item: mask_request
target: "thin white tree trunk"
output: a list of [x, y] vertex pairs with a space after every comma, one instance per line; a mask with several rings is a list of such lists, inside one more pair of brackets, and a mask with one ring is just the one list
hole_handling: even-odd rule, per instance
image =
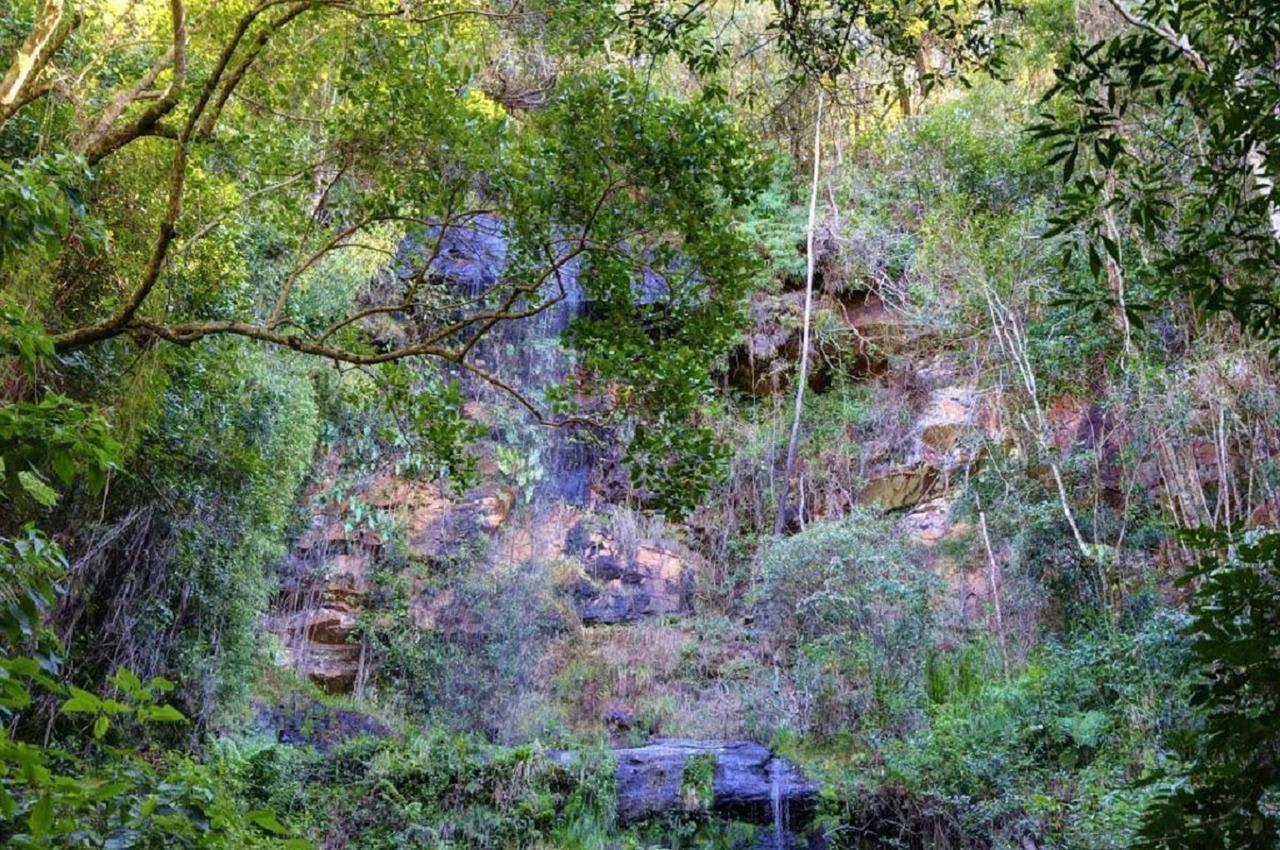
[[988, 559], [989, 573], [989, 580], [993, 603], [996, 622], [997, 635], [999, 642], [1004, 673], [1007, 679], [1009, 672], [1009, 661], [998, 579], [999, 570], [990, 538], [985, 511], [980, 509], [979, 514], [981, 532]]
[[1024, 427], [1032, 436], [1041, 455], [1047, 460], [1056, 486], [1061, 508], [1080, 552], [1085, 559], [1091, 561], [1096, 559], [1096, 553], [1081, 533], [1073, 511], [1059, 464], [1052, 457], [1052, 448], [1049, 441], [1049, 428], [1038, 398], [1038, 383], [1033, 366], [1027, 355], [1025, 342], [1018, 326], [1017, 318], [984, 280], [983, 289], [988, 306], [994, 332], [1001, 347], [1014, 361], [1030, 402], [1035, 419], [1034, 426], [1022, 415]]
[[813, 147], [813, 160], [811, 190], [808, 217], [806, 284], [803, 314], [799, 369], [794, 410], [783, 479], [775, 517], [774, 534], [780, 534], [784, 528], [789, 497], [790, 481], [794, 472], [802, 415], [805, 389], [807, 384], [815, 262], [815, 243], [816, 213], [820, 168], [821, 146], [821, 128], [824, 92], [819, 89]]

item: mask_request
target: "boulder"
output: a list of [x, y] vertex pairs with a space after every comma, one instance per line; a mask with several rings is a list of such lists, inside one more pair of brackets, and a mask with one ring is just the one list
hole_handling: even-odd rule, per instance
[[[691, 759], [708, 757], [715, 760], [709, 809], [718, 815], [763, 824], [775, 823], [774, 803], [776, 799], [784, 822], [799, 826], [812, 816], [820, 787], [805, 778], [792, 763], [775, 755], [766, 747], [755, 742], [678, 739], [659, 739], [646, 746], [616, 750], [617, 813], [620, 823], [632, 823], [671, 814], [691, 813], [690, 796], [685, 781], [685, 771]], [[564, 764], [573, 760], [573, 753], [553, 753], [552, 757]]]

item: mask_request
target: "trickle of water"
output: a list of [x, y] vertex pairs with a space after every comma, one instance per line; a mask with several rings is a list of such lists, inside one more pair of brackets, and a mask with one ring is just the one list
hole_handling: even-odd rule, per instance
[[[493, 327], [474, 347], [472, 360], [506, 379], [509, 384], [535, 402], [550, 388], [563, 384], [575, 367], [575, 354], [561, 342], [565, 330], [585, 311], [585, 296], [578, 280], [579, 262], [571, 260], [562, 263], [555, 277], [514, 308], [517, 312], [539, 303], [550, 304], [533, 315], [501, 322]], [[546, 429], [535, 427], [532, 416], [521, 416], [524, 428], [512, 428], [504, 437], [507, 447], [517, 451], [535, 476], [532, 492], [526, 494], [537, 510], [560, 502], [584, 506], [590, 499], [590, 479], [594, 457], [582, 435], [570, 428]], [[503, 223], [493, 216], [478, 216], [440, 231], [434, 228], [428, 235], [431, 240], [439, 239], [440, 245], [432, 262], [432, 270], [471, 299], [487, 299], [481, 306], [497, 308], [497, 297], [488, 295], [501, 283], [508, 266], [511, 243]], [[496, 390], [474, 380], [466, 380], [469, 396], [475, 400], [495, 399], [510, 402]]]
[[770, 781], [770, 793], [773, 828], [772, 842], [769, 846], [775, 850], [786, 850], [787, 842], [786, 838], [787, 816], [785, 801], [783, 795], [782, 778], [783, 766], [780, 760], [774, 759], [769, 762], [768, 769]]

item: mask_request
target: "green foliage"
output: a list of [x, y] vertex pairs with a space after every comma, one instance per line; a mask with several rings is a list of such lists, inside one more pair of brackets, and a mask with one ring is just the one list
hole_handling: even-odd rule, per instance
[[724, 465], [730, 454], [729, 448], [718, 441], [714, 432], [706, 427], [690, 428], [667, 422], [660, 422], [655, 425], [638, 427], [627, 449], [624, 461], [630, 465], [633, 484], [652, 501], [654, 507], [673, 517], [685, 516], [702, 501], [711, 485], [723, 477]]
[[461, 385], [457, 381], [423, 380], [402, 364], [387, 364], [380, 369], [384, 380], [377, 398], [390, 425], [381, 431], [381, 442], [402, 453], [397, 463], [398, 468], [408, 473], [424, 473], [449, 481], [459, 490], [464, 490], [476, 481], [476, 456], [470, 452], [470, 447], [486, 433], [484, 426], [467, 418], [462, 411], [463, 401]]
[[1280, 831], [1280, 758], [1280, 653], [1274, 637], [1280, 625], [1280, 533], [1266, 532], [1236, 536], [1204, 530], [1190, 534], [1193, 542], [1211, 552], [1181, 580], [1195, 589], [1185, 630], [1198, 670], [1192, 701], [1205, 723], [1184, 742], [1184, 764], [1161, 768], [1147, 782], [1167, 788], [1146, 814], [1138, 846], [1158, 848], [1274, 848]]
[[909, 550], [890, 530], [890, 521], [868, 509], [836, 522], [819, 523], [794, 536], [773, 542], [759, 558], [755, 602], [773, 637], [794, 660], [799, 687], [806, 693], [807, 712], [801, 723], [822, 736], [878, 726], [893, 728], [920, 699], [921, 671], [932, 637], [933, 578], [912, 565]]
[[[1273, 281], [1280, 259], [1274, 180], [1276, 173], [1274, 142], [1280, 135], [1280, 91], [1272, 78], [1275, 5], [1152, 0], [1135, 4], [1127, 11], [1131, 24], [1097, 43], [1072, 43], [1047, 95], [1043, 119], [1032, 131], [1048, 145], [1047, 164], [1061, 167], [1062, 195], [1045, 235], [1061, 238], [1065, 265], [1075, 253], [1087, 259], [1092, 279], [1104, 280], [1109, 262], [1152, 287], [1156, 296], [1185, 298], [1208, 313], [1225, 313], [1260, 339], [1275, 340], [1280, 310]], [[1116, 286], [1099, 284], [1074, 290], [1073, 302], [1094, 308], [1095, 318], [1120, 308]], [[1143, 321], [1152, 307], [1131, 296], [1124, 306], [1135, 325]], [[1198, 150], [1193, 167], [1187, 167], [1186, 150]]]
[[803, 280], [806, 270], [806, 262], [803, 250], [803, 236], [807, 223], [807, 212], [801, 204], [796, 203], [793, 188], [795, 177], [789, 159], [778, 157], [773, 164], [770, 183], [755, 196], [743, 224], [744, 233], [758, 246], [765, 256], [764, 274], [753, 289], [757, 291], [775, 288], [777, 280]]
[[0, 469], [6, 480], [6, 492], [15, 493], [21, 491], [45, 507], [51, 507], [59, 496], [47, 483], [52, 476], [65, 487], [82, 478], [94, 492], [100, 491], [116, 461], [120, 446], [111, 435], [107, 422], [94, 407], [75, 402], [63, 396], [50, 393], [37, 402], [19, 402], [0, 408]]
[[713, 752], [691, 756], [686, 760], [682, 769], [680, 785], [680, 795], [683, 807], [688, 812], [699, 813], [709, 811], [714, 798], [714, 780], [716, 768], [716, 757]]
[[1191, 718], [1188, 701], [1190, 686], [1187, 645], [1178, 632], [1186, 621], [1174, 612], [1160, 612], [1119, 631], [1101, 623], [1043, 645], [1017, 670], [1006, 677], [992, 646], [979, 644], [932, 655], [927, 665], [928, 720], [918, 732], [883, 743], [881, 776], [871, 786], [904, 788], [921, 797], [950, 801], [966, 834], [993, 837], [1003, 846], [1017, 846], [1023, 834], [1062, 848], [1126, 848], [1135, 841], [1137, 820], [1157, 789], [1130, 786], [1130, 778], [1144, 765], [1159, 756]]
[[560, 129], [539, 144], [533, 163], [554, 163], [572, 194], [547, 199], [552, 220], [578, 221], [622, 169], [641, 190], [611, 201], [592, 214], [596, 240], [626, 242], [637, 229], [652, 233], [646, 244], [585, 252], [579, 277], [587, 299], [600, 306], [573, 327], [570, 340], [599, 386], [612, 386], [617, 410], [639, 419], [627, 457], [657, 507], [677, 513], [685, 511], [704, 494], [725, 455], [699, 421], [700, 408], [713, 397], [712, 368], [728, 350], [744, 317], [745, 296], [757, 265], [738, 223], [739, 212], [767, 179], [764, 164], [726, 110], [703, 102], [688, 103], [655, 95], [637, 78], [572, 80], [543, 119]]
[[63, 660], [61, 646], [47, 623], [48, 613], [56, 601], [60, 580], [67, 566], [62, 551], [32, 525], [23, 528], [18, 536], [11, 539], [0, 538], [0, 644], [5, 656], [0, 661], [0, 713], [28, 708], [32, 696], [24, 680], [31, 680], [49, 689], [55, 686], [50, 676], [58, 674]]
[[[4, 606], [0, 613], [0, 721], [0, 822], [0, 840], [14, 848], [124, 847], [232, 847], [255, 838], [256, 846], [294, 848], [307, 846], [288, 839], [288, 830], [271, 819], [272, 833], [285, 838], [266, 841], [252, 833], [269, 813], [246, 813], [206, 770], [179, 756], [154, 752], [144, 754], [129, 745], [110, 742], [113, 726], [126, 728], [134, 741], [152, 724], [184, 723], [186, 719], [175, 707], [160, 701], [174, 686], [160, 677], [145, 683], [123, 668], [109, 680], [115, 696], [105, 697], [59, 680], [62, 646], [45, 624], [46, 613], [55, 602], [65, 561], [59, 548], [29, 526], [17, 540], [0, 539], [0, 573]], [[60, 713], [70, 724], [54, 743], [34, 743], [14, 734], [37, 695], [60, 702]]]
[[[142, 632], [129, 637], [145, 643], [171, 631], [176, 617], [181, 629], [175, 639], [156, 647], [151, 657], [167, 659], [155, 669], [175, 675], [187, 689], [186, 698], [206, 712], [216, 696], [230, 705], [244, 695], [258, 656], [257, 619], [271, 593], [271, 566], [284, 554], [285, 534], [292, 515], [292, 497], [309, 473], [318, 431], [318, 414], [312, 385], [302, 364], [228, 342], [216, 342], [173, 365], [161, 416], [152, 426], [145, 449], [153, 465], [150, 473], [175, 497], [173, 530], [176, 550], [147, 606]], [[139, 604], [140, 600], [118, 599], [117, 605]]]
[[403, 739], [367, 740], [344, 743], [329, 754], [273, 746], [234, 761], [247, 795], [276, 811], [307, 812], [317, 833], [332, 831], [346, 835], [349, 847], [366, 850], [421, 846], [450, 850], [541, 846], [540, 841], [575, 850], [601, 849], [614, 829], [614, 762], [605, 752], [586, 750], [555, 759], [536, 745], [504, 749], [481, 744], [476, 739], [435, 729]]
[[40, 251], [45, 262], [56, 254], [64, 238], [76, 224], [86, 225], [84, 236], [89, 245], [99, 245], [103, 237], [97, 225], [91, 221], [83, 197], [92, 177], [83, 159], [67, 154], [55, 154], [17, 162], [0, 159], [0, 270], [9, 268], [27, 250]]

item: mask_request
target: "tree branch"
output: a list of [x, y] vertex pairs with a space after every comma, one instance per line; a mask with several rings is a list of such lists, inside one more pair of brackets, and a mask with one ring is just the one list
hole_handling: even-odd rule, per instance
[[[82, 150], [88, 163], [93, 164], [136, 139], [153, 133], [159, 121], [177, 106], [185, 82], [187, 37], [186, 12], [183, 0], [169, 0], [173, 25], [173, 45], [169, 53], [152, 65], [120, 104], [113, 102]], [[168, 65], [171, 55], [172, 77], [163, 95], [131, 122], [111, 129], [116, 117], [145, 91]]]
[[[174, 61], [174, 50], [172, 45], [139, 79], [134, 86], [117, 94], [100, 115], [94, 126], [77, 147], [82, 153], [98, 149], [111, 133], [115, 123], [130, 105], [142, 99], [164, 70], [172, 66]], [[172, 92], [173, 86], [172, 81], [166, 91], [166, 95]], [[169, 109], [176, 104], [176, 97], [170, 102]]]
[[54, 55], [72, 31], [78, 26], [80, 19], [78, 13], [69, 15], [66, 0], [41, 0], [32, 30], [19, 48], [0, 85], [0, 128], [20, 109], [47, 91], [34, 92], [40, 85], [40, 77]]
[[1202, 54], [1193, 46], [1185, 35], [1178, 33], [1166, 24], [1155, 24], [1140, 17], [1126, 6], [1123, 0], [1108, 0], [1109, 4], [1131, 25], [1144, 30], [1158, 37], [1177, 49], [1184, 56], [1202, 73], [1210, 73], [1210, 69]]
[[286, 11], [267, 25], [254, 41], [246, 54], [229, 74], [221, 85], [218, 94], [211, 107], [200, 122], [196, 134], [197, 138], [206, 139], [211, 136], [227, 101], [244, 78], [251, 67], [274, 35], [303, 13], [316, 7], [317, 2], [302, 2]]

